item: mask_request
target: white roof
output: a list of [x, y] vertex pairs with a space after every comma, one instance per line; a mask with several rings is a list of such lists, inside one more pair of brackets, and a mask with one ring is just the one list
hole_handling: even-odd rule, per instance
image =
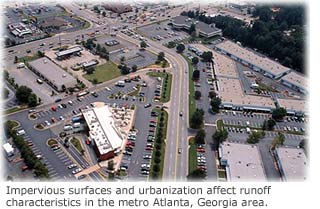
[[303, 149], [293, 148], [280, 147], [275, 150], [278, 157], [278, 161], [281, 165], [283, 176], [287, 181], [294, 180], [304, 180], [306, 179], [307, 159], [306, 157]]
[[4, 149], [6, 153], [12, 153], [14, 150], [11, 144], [9, 143], [7, 143], [3, 145], [3, 149]]
[[101, 106], [103, 107], [98, 107], [87, 109], [81, 110], [87, 123], [90, 131], [89, 130], [90, 137], [96, 145], [101, 155], [105, 154], [116, 149], [120, 148], [123, 141], [122, 137], [114, 123], [114, 119], [110, 110], [108, 106]]
[[219, 154], [222, 160], [227, 161], [227, 165], [226, 167], [227, 173], [227, 177], [228, 181], [245, 181], [249, 180], [262, 181], [267, 181], [263, 165], [258, 147], [255, 145], [240, 144], [234, 143], [225, 142], [219, 146]]
[[261, 56], [254, 52], [245, 48], [240, 46], [232, 41], [226, 40], [216, 45], [216, 47], [233, 55], [241, 59], [258, 67], [276, 76], [283, 73], [290, 71], [290, 69], [268, 58], [264, 56]]

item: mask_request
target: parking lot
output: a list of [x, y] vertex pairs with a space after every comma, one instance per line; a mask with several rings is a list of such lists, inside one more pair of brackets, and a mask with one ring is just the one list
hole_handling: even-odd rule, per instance
[[156, 23], [140, 27], [137, 30], [138, 32], [151, 39], [159, 42], [164, 44], [169, 42], [172, 41], [176, 42], [180, 41], [189, 37], [189, 36], [190, 35], [183, 31], [179, 31], [174, 29], [169, 25], [170, 21], [164, 21], [159, 23]]
[[[130, 49], [135, 48], [135, 44], [134, 46], [131, 42], [129, 42], [117, 37], [113, 37], [109, 35], [103, 35], [101, 36], [97, 36], [96, 39], [95, 43], [100, 44], [101, 47], [105, 47], [107, 51], [111, 54], [123, 49]], [[117, 41], [119, 43], [112, 46], [111, 45], [107, 45], [106, 42], [110, 41], [114, 41], [113, 40]]]
[[133, 65], [137, 65], [138, 68], [142, 68], [154, 64], [157, 59], [157, 56], [154, 54], [145, 50], [142, 51], [138, 49], [133, 49], [129, 50], [126, 50], [122, 52], [123, 51], [111, 54], [113, 55], [110, 55], [110, 59], [116, 63], [120, 64], [122, 62], [120, 61], [122, 57], [126, 57], [125, 58], [124, 65], [125, 63], [128, 67], [132, 67]]

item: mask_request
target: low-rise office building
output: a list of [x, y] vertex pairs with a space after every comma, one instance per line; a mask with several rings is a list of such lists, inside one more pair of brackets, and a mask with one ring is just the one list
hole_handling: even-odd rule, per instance
[[131, 12], [132, 11], [132, 7], [128, 4], [120, 3], [106, 3], [108, 4], [103, 4], [102, 7], [113, 12], [120, 14], [128, 12]]
[[284, 181], [297, 181], [306, 180], [307, 159], [303, 149], [299, 148], [293, 148], [279, 147], [274, 150], [276, 160], [278, 165], [281, 176]]
[[192, 24], [195, 24], [196, 32], [198, 32], [199, 36], [202, 36], [208, 38], [215, 36], [222, 36], [222, 30], [217, 28], [216, 28], [214, 24], [210, 24], [210, 25], [203, 22], [192, 19], [186, 16], [178, 16], [171, 19], [171, 23], [174, 28], [179, 29], [189, 30]]
[[295, 72], [291, 72], [281, 78], [281, 83], [286, 86], [304, 94], [307, 94], [308, 90], [307, 91], [308, 87], [307, 86], [308, 82], [306, 78], [302, 75]]
[[216, 46], [214, 48], [218, 51], [222, 53], [227, 55], [233, 59], [247, 66], [256, 71], [261, 73], [265, 76], [275, 79], [277, 79], [285, 75], [291, 71], [291, 69], [286, 67], [275, 61], [271, 60], [271, 59], [261, 55], [259, 55], [251, 50], [248, 49], [241, 46], [240, 45], [229, 40], [227, 40], [215, 45]]
[[246, 181], [250, 180], [259, 181], [267, 181], [266, 176], [258, 147], [255, 145], [242, 144], [225, 142], [221, 144], [220, 143], [219, 152], [220, 165], [225, 167], [227, 179], [229, 181]]
[[27, 25], [23, 23], [20, 22], [18, 23], [9, 24], [8, 27], [9, 30], [14, 36], [22, 38], [23, 37], [26, 35], [32, 34], [32, 29]]
[[54, 89], [57, 91], [61, 92], [70, 87], [74, 87], [77, 83], [77, 80], [49, 59], [45, 57], [29, 62], [28, 65], [29, 69], [31, 70], [47, 83]]
[[89, 138], [92, 143], [97, 156], [101, 160], [106, 160], [114, 157], [116, 152], [120, 151], [122, 144], [124, 141], [119, 128], [115, 125], [115, 121], [113, 117], [112, 113], [107, 105], [100, 107], [96, 107], [82, 110], [83, 115], [87, 125], [89, 129]]
[[295, 115], [299, 116], [308, 114], [307, 113], [306, 105], [307, 107], [307, 105], [305, 100], [293, 99], [285, 99], [277, 98], [277, 102], [279, 106], [285, 108], [286, 110], [288, 115]]

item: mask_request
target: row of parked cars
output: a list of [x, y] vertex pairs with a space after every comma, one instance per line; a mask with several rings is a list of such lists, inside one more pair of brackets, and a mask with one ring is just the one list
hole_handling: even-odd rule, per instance
[[203, 171], [205, 172], [207, 171], [206, 160], [205, 148], [203, 144], [198, 144], [197, 147], [197, 167], [198, 169]]

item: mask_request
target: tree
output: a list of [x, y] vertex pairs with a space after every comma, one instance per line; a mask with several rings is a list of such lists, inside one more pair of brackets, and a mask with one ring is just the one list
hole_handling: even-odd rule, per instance
[[106, 17], [106, 12], [104, 10], [102, 13], [103, 18], [104, 17]]
[[198, 109], [198, 107], [195, 112], [193, 114], [190, 121], [190, 127], [194, 129], [197, 129], [201, 127], [203, 123], [203, 121], [204, 111], [202, 109]]
[[264, 120], [262, 127], [263, 131], [264, 130], [272, 131], [273, 130], [275, 125], [276, 125], [276, 121], [272, 119], [267, 119], [269, 120]]
[[210, 98], [216, 97], [217, 95], [215, 91], [209, 91], [208, 96]]
[[120, 62], [123, 63], [124, 63], [126, 59], [123, 55], [120, 59]]
[[258, 131], [254, 131], [250, 133], [247, 139], [247, 143], [252, 144], [260, 143], [259, 142], [259, 140], [264, 137], [264, 132]]
[[272, 140], [271, 145], [271, 149], [274, 150], [278, 145], [282, 145], [284, 144], [285, 138], [284, 134], [280, 132], [278, 132], [278, 135]]
[[44, 57], [44, 52], [38, 51], [37, 53], [39, 57]]
[[125, 75], [130, 73], [130, 68], [128, 66], [124, 65], [121, 67], [121, 72], [124, 76]]
[[96, 50], [99, 54], [101, 51], [101, 46], [102, 45], [98, 44], [96, 46]]
[[197, 65], [199, 61], [199, 58], [197, 57], [193, 57], [192, 59], [192, 63], [193, 65]]
[[189, 32], [190, 35], [194, 34], [195, 31], [196, 33], [196, 26], [193, 22], [190, 27]]
[[33, 93], [31, 93], [28, 97], [28, 105], [29, 107], [33, 107], [37, 106], [38, 102], [37, 104], [38, 101], [37, 96]]
[[205, 139], [204, 141], [206, 134], [204, 129], [200, 129], [197, 133], [194, 139], [196, 140], [194, 141], [198, 144], [205, 144]]
[[198, 100], [201, 98], [201, 92], [199, 91], [195, 91], [195, 99]]
[[18, 61], [18, 57], [16, 55], [14, 58], [14, 63], [17, 63]]
[[214, 149], [217, 150], [218, 150], [219, 147], [221, 143], [225, 141], [228, 137], [228, 133], [226, 129], [223, 129], [219, 130], [215, 131], [215, 132], [212, 136], [212, 137], [214, 144]]
[[201, 56], [201, 58], [202, 58], [204, 62], [211, 62], [213, 55], [211, 51], [206, 51], [208, 52], [203, 52]]
[[183, 44], [178, 44], [176, 48], [176, 49], [178, 53], [182, 53], [185, 49], [185, 45]]
[[220, 107], [221, 103], [221, 99], [218, 97], [214, 97], [212, 98], [210, 103], [212, 112], [217, 113], [219, 112]]
[[109, 160], [108, 163], [108, 170], [112, 171], [114, 168], [114, 161], [113, 160]]
[[98, 84], [98, 79], [96, 78], [95, 77], [92, 81], [93, 84]]
[[165, 56], [164, 52], [159, 52], [158, 56], [158, 60], [161, 61], [163, 61], [165, 57]]
[[192, 77], [194, 81], [195, 81], [199, 80], [200, 76], [200, 71], [198, 70], [194, 70], [193, 73], [193, 77]]
[[199, 179], [203, 179], [207, 176], [206, 175], [205, 171], [204, 171], [200, 169], [197, 169], [193, 171], [186, 177], [189, 179], [195, 179], [193, 180]]
[[133, 65], [131, 69], [132, 69], [132, 72], [136, 72], [138, 68], [137, 65]]
[[141, 49], [145, 49], [147, 47], [147, 43], [145, 41], [141, 41], [140, 43], [140, 47]]
[[287, 114], [287, 112], [285, 108], [279, 107], [281, 108], [277, 108], [273, 110], [272, 114], [272, 118], [277, 121], [282, 121], [283, 119]]
[[24, 103], [28, 103], [28, 99], [30, 95], [32, 92], [32, 91], [29, 87], [25, 86], [22, 86], [18, 87], [18, 88], [16, 92], [16, 97], [19, 102]]
[[86, 68], [85, 70], [87, 74], [93, 74], [94, 70], [95, 71], [94, 67], [88, 67], [90, 68]]

